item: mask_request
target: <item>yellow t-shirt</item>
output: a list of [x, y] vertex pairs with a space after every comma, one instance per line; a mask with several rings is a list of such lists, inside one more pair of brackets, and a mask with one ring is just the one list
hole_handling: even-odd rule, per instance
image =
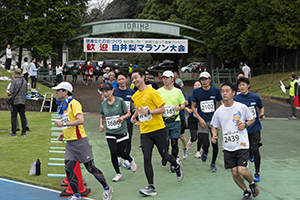
[[[146, 89], [141, 92], [139, 90], [132, 96], [132, 100], [134, 104], [138, 109], [142, 107], [147, 107], [151, 110], [158, 108], [166, 103], [165, 102], [156, 90], [149, 86]], [[163, 121], [162, 114], [151, 114], [151, 118], [145, 121], [142, 121], [140, 116], [140, 130], [141, 134], [149, 133], [158, 130], [165, 128], [164, 122]]]
[[[70, 140], [75, 140], [83, 138], [88, 136], [85, 133], [85, 131], [83, 125], [79, 125], [77, 126], [73, 126], [65, 127], [64, 131], [63, 129], [64, 136], [67, 141]], [[83, 114], [81, 105], [77, 100], [73, 99], [68, 105], [68, 106], [67, 110], [63, 112], [64, 117], [63, 117], [65, 121], [75, 121], [76, 119], [76, 115], [79, 114]]]

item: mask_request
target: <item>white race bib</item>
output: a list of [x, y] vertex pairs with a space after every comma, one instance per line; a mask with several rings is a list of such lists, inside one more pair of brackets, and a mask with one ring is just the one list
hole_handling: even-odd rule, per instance
[[208, 100], [204, 101], [201, 101], [200, 104], [201, 111], [204, 113], [210, 113], [215, 111], [214, 105], [214, 101], [212, 100]]
[[250, 106], [252, 107], [248, 107], [251, 112], [251, 113], [254, 119], [255, 117], [256, 119], [256, 111], [255, 106]]
[[223, 139], [225, 146], [225, 147], [234, 146], [238, 145], [240, 142], [240, 138], [239, 131], [237, 130], [233, 130], [235, 131], [228, 131], [223, 133]]
[[[64, 122], [70, 122], [68, 115], [68, 113], [65, 113], [61, 115], [61, 121]], [[64, 126], [66, 127], [62, 127], [62, 129], [67, 129], [72, 127], [70, 126]]]
[[116, 129], [120, 127], [121, 127], [121, 123], [117, 121], [120, 116], [118, 115], [114, 116], [106, 117], [106, 123], [107, 129]]
[[164, 106], [165, 110], [165, 113], [163, 115], [164, 117], [168, 117], [176, 115], [175, 106], [171, 105], [166, 105]]
[[130, 109], [131, 101], [125, 101], [125, 103], [129, 111], [130, 111]]
[[[144, 122], [152, 119], [152, 115], [151, 114], [141, 115], [140, 114], [138, 111], [139, 119], [139, 121], [142, 122]], [[144, 108], [148, 111], [149, 110], [148, 106], [144, 106], [146, 107], [142, 107]]]

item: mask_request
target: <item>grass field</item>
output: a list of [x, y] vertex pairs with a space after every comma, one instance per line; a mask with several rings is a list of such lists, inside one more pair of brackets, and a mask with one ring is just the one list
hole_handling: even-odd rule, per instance
[[[7, 137], [11, 132], [10, 128], [11, 128], [10, 111], [0, 111], [0, 116], [1, 120], [0, 127], [0, 141], [1, 139], [0, 152], [1, 161], [0, 164], [0, 177], [21, 181], [52, 188], [61, 189], [58, 184], [58, 180], [55, 178], [47, 178], [48, 173], [56, 173], [64, 174], [64, 167], [58, 167], [52, 168], [47, 166], [48, 161], [50, 156], [54, 156], [49, 154], [50, 146], [55, 146], [50, 143], [51, 125], [51, 113], [43, 112], [45, 113], [35, 112], [26, 112], [29, 125], [31, 131], [27, 133], [27, 137], [21, 137], [20, 135], [21, 131], [17, 132], [18, 137]], [[33, 175], [29, 177], [29, 172], [31, 164], [38, 159], [42, 160], [42, 175], [38, 176]], [[63, 146], [63, 144], [57, 144], [56, 146]], [[63, 159], [64, 154], [60, 155]]]

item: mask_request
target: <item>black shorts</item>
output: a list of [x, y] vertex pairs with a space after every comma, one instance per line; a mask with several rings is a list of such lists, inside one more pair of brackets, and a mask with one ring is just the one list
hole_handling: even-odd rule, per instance
[[198, 122], [197, 118], [196, 118], [193, 116], [189, 116], [188, 119], [188, 129], [193, 130], [198, 130]]
[[63, 72], [63, 75], [67, 75], [69, 73], [67, 72]]
[[98, 71], [94, 71], [94, 75], [97, 76], [99, 76], [100, 72]]
[[185, 120], [181, 120], [181, 133], [179, 134], [184, 134], [185, 133], [186, 125], [186, 121]]
[[247, 167], [248, 163], [249, 151], [249, 149], [238, 149], [240, 150], [232, 151], [223, 150], [224, 156], [224, 161], [225, 169], [231, 169], [238, 166]]
[[93, 78], [93, 75], [88, 75], [88, 77]]
[[248, 138], [251, 146], [254, 145], [258, 145], [261, 140], [261, 134], [260, 130], [250, 133], [248, 133]]

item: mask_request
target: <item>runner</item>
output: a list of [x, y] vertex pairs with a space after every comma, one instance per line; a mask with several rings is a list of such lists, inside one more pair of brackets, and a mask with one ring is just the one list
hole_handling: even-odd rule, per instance
[[[154, 82], [149, 80], [150, 72], [147, 70], [145, 70], [145, 84], [148, 86], [150, 86], [157, 90], [159, 88], [158, 85]], [[139, 89], [135, 86], [133, 90], [136, 91]]]
[[141, 147], [143, 152], [144, 160], [144, 169], [147, 180], [149, 185], [145, 188], [140, 190], [140, 194], [147, 196], [156, 196], [156, 190], [154, 186], [153, 175], [153, 170], [151, 162], [152, 155], [152, 151], [155, 143], [161, 156], [161, 157], [168, 161], [174, 166], [175, 166], [177, 178], [178, 181], [182, 181], [184, 177], [181, 165], [177, 164], [175, 158], [167, 152], [167, 147], [166, 136], [167, 132], [163, 120], [162, 115], [165, 111], [164, 105], [165, 103], [156, 90], [151, 87], [145, 85], [145, 73], [144, 69], [140, 68], [134, 68], [132, 72], [132, 80], [136, 87], [138, 87], [138, 91], [132, 96], [132, 100], [137, 109], [131, 118], [131, 122], [135, 124], [135, 119], [138, 115], [141, 122], [140, 127], [141, 137]]
[[[132, 112], [132, 102], [131, 98], [135, 91], [131, 89], [126, 87], [126, 84], [128, 80], [126, 75], [125, 72], [121, 71], [120, 71], [117, 76], [118, 88], [115, 88], [114, 91], [115, 96], [118, 97], [122, 98], [125, 102], [130, 112]], [[128, 118], [126, 119], [128, 132], [129, 133], [128, 148], [128, 152], [130, 155], [131, 149], [131, 143], [133, 131], [133, 125], [130, 120], [130, 118]], [[122, 165], [126, 168], [129, 169], [130, 169], [130, 164], [128, 160], [124, 160]]]
[[110, 200], [113, 192], [113, 188], [109, 186], [106, 181], [102, 172], [95, 166], [93, 157], [92, 148], [83, 126], [84, 120], [81, 104], [77, 100], [73, 99], [72, 93], [73, 89], [72, 85], [67, 82], [63, 82], [58, 85], [52, 89], [56, 90], [56, 95], [58, 100], [62, 101], [61, 107], [58, 113], [62, 119], [54, 122], [59, 127], [63, 127], [62, 133], [58, 136], [58, 140], [62, 141], [65, 136], [66, 141], [65, 156], [65, 170], [67, 175], [68, 181], [74, 193], [70, 200], [81, 200], [82, 198], [79, 193], [78, 188], [78, 181], [74, 169], [75, 165], [77, 161], [84, 164], [89, 173], [93, 174], [96, 179], [101, 183], [104, 189], [103, 196], [103, 200]]
[[66, 81], [69, 68], [66, 64], [66, 62], [63, 67], [63, 73], [64, 81]]
[[76, 66], [76, 62], [74, 62], [74, 64], [72, 68], [72, 82], [76, 84], [77, 80], [77, 76], [79, 69], [77, 65]]
[[100, 74], [101, 67], [100, 67], [98, 62], [96, 62], [95, 71], [94, 70], [95, 79], [95, 83], [98, 83], [98, 79]]
[[[127, 106], [122, 98], [113, 96], [114, 91], [113, 86], [109, 83], [105, 83], [101, 88], [102, 93], [106, 99], [105, 101], [101, 103], [100, 116], [100, 127], [99, 129], [102, 133], [106, 128], [106, 137], [107, 141], [111, 154], [111, 160], [116, 173], [115, 177], [111, 181], [116, 182], [122, 180], [122, 174], [120, 173], [117, 156], [120, 155], [124, 159], [130, 161], [130, 167], [131, 171], [135, 172], [137, 170], [137, 166], [133, 158], [129, 154], [129, 149], [128, 145], [129, 135], [127, 128], [127, 124], [125, 120], [126, 119], [131, 116], [131, 114]], [[104, 130], [103, 122], [105, 119], [106, 125]]]
[[83, 84], [84, 84], [88, 85], [87, 81], [88, 75], [87, 67], [88, 65], [86, 60], [85, 63], [82, 67], [83, 80]]
[[[210, 74], [207, 72], [202, 72], [199, 79], [202, 87], [194, 90], [193, 92], [192, 105], [192, 109], [196, 116], [199, 121], [198, 126], [198, 133], [200, 133], [201, 140], [203, 152], [202, 153], [201, 158], [204, 163], [207, 159], [208, 150], [210, 145], [209, 142], [209, 133], [211, 133], [211, 127], [210, 122], [213, 115], [216, 109], [217, 101], [222, 106], [222, 98], [220, 92], [218, 88], [214, 86], [210, 86], [211, 78]], [[218, 152], [218, 147], [217, 143], [212, 143], [213, 151], [212, 161], [210, 167], [211, 172], [216, 172], [217, 170], [215, 163], [217, 158]], [[188, 149], [191, 149], [193, 141], [191, 137], [188, 143]], [[197, 103], [200, 108], [196, 109], [196, 103]]]
[[[192, 93], [191, 95], [189, 95], [187, 99], [188, 103], [188, 106], [184, 109], [189, 113], [188, 122], [188, 128], [190, 131], [191, 139], [189, 140], [194, 141], [196, 141], [198, 138], [197, 145], [197, 151], [195, 155], [196, 158], [201, 158], [200, 150], [202, 145], [201, 136], [201, 135], [199, 132], [197, 136], [198, 126], [198, 121], [197, 117], [193, 112], [192, 108], [191, 107], [193, 95]], [[201, 85], [200, 81], [195, 81], [194, 84], [194, 89], [200, 88], [201, 86]], [[198, 109], [198, 105], [195, 105], [196, 109]]]
[[90, 87], [93, 81], [93, 77], [95, 69], [95, 68], [92, 64], [92, 62], [89, 62], [88, 67], [87, 66], [86, 70], [88, 73], [88, 84]]
[[[176, 159], [177, 163], [181, 163], [181, 162], [178, 156], [178, 139], [180, 138], [181, 128], [181, 121], [179, 115], [179, 111], [184, 109], [185, 105], [185, 99], [180, 89], [174, 87], [174, 75], [172, 71], [167, 70], [162, 74], [164, 86], [160, 88], [157, 90], [162, 99], [165, 101], [164, 107], [165, 109], [165, 113], [161, 116], [163, 116], [164, 123], [166, 127], [167, 133], [167, 150], [168, 152], [169, 144], [169, 140], [171, 140], [172, 153], [171, 153]], [[171, 164], [170, 167], [170, 172], [175, 172], [175, 166]], [[164, 159], [162, 159], [162, 165], [166, 165], [167, 161]]]
[[[244, 73], [245, 72], [241, 71], [237, 73], [236, 78], [237, 81], [242, 77], [244, 77]], [[236, 86], [235, 87], [235, 94], [237, 95], [241, 93], [238, 87], [237, 82], [232, 85]]]
[[113, 72], [109, 72], [109, 80], [105, 82], [108, 83], [112, 84], [114, 88], [118, 88], [118, 84], [116, 80], [115, 79], [115, 73]]
[[[260, 182], [260, 168], [261, 158], [259, 150], [261, 138], [261, 131], [262, 127], [260, 121], [264, 119], [265, 119], [264, 112], [265, 111], [261, 100], [258, 94], [252, 93], [249, 92], [250, 83], [249, 79], [242, 77], [237, 81], [237, 82], [239, 89], [242, 93], [234, 97], [234, 101], [242, 103], [246, 105], [250, 110], [255, 121], [252, 125], [247, 128], [249, 143], [250, 143], [249, 154], [249, 161], [252, 162], [254, 161], [255, 168], [254, 181], [259, 182]], [[259, 112], [260, 114], [258, 115], [256, 106], [257, 107], [259, 108]]]
[[[231, 169], [232, 176], [236, 184], [244, 191], [244, 195], [243, 200], [251, 199], [251, 191], [253, 197], [257, 197], [260, 193], [260, 191], [253, 179], [251, 172], [247, 170], [249, 151], [249, 145], [247, 129], [246, 128], [254, 123], [255, 121], [248, 107], [243, 104], [234, 101], [233, 98], [235, 94], [235, 90], [234, 86], [230, 83], [224, 83], [221, 88], [224, 105], [220, 106], [215, 112], [211, 121], [213, 138], [212, 136], [212, 142], [216, 144], [218, 137], [218, 130], [221, 125], [222, 130], [223, 140], [222, 144], [224, 156], [225, 169]], [[244, 178], [249, 184], [250, 191], [248, 190], [244, 182]]]

